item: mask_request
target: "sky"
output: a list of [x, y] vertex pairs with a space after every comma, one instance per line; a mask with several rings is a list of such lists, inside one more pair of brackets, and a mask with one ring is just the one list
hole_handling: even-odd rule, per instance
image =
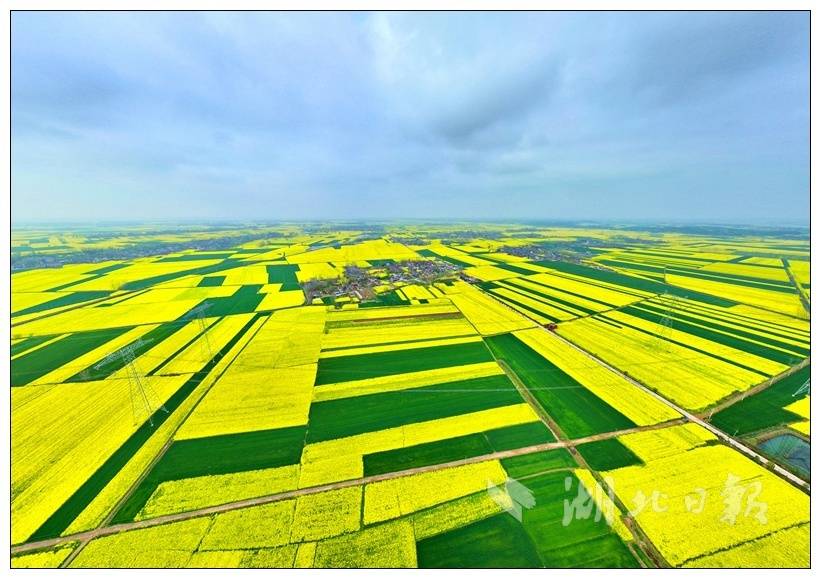
[[592, 13], [588, 12], [490, 13], [229, 13], [57, 13], [15, 11], [12, 15], [12, 221], [395, 219], [527, 219], [689, 221], [736, 223], [809, 223], [809, 17], [807, 12]]

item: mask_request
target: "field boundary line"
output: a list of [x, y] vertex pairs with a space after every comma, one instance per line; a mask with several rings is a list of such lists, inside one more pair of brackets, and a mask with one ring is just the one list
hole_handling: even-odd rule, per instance
[[810, 484], [757, 452], [753, 449], [710, 423], [702, 419], [695, 414], [679, 406], [670, 400], [626, 374], [623, 373], [600, 358], [582, 348], [556, 332], [550, 332], [551, 334], [616, 374], [627, 380], [634, 385], [679, 413], [692, 422], [706, 429], [733, 448], [739, 451], [765, 467], [778, 474], [784, 479], [810, 493]]
[[46, 549], [62, 543], [78, 541], [89, 541], [95, 538], [131, 530], [152, 527], [174, 522], [221, 513], [253, 506], [266, 504], [331, 490], [352, 487], [465, 465], [535, 453], [555, 449], [566, 448], [638, 432], [662, 429], [684, 423], [682, 418], [656, 424], [603, 433], [570, 440], [562, 440], [491, 453], [453, 461], [331, 483], [260, 496], [163, 516], [131, 522], [99, 527], [90, 530], [49, 539], [15, 545], [10, 548], [13, 555]]
[[720, 401], [715, 405], [708, 408], [698, 413], [701, 418], [705, 418], [708, 414], [710, 421], [712, 415], [728, 408], [740, 402], [747, 397], [764, 391], [784, 379], [790, 376], [810, 364], [811, 356], [805, 358], [798, 363], [760, 383], [742, 392], [734, 393]]

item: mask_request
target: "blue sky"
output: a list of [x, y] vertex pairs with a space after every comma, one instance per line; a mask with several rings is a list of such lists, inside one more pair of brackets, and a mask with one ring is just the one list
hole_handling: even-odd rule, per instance
[[438, 218], [658, 220], [728, 222], [809, 222], [808, 13], [56, 13], [14, 12], [12, 24], [12, 220], [33, 220]]

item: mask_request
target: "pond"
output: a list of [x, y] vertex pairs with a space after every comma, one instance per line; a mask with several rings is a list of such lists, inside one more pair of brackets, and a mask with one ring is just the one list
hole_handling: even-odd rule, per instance
[[767, 440], [759, 444], [760, 449], [771, 456], [780, 459], [797, 470], [803, 475], [808, 477], [810, 474], [810, 444], [801, 438], [792, 434], [782, 434]]

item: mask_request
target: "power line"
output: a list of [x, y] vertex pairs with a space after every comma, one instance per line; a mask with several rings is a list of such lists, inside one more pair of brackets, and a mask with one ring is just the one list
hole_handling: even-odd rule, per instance
[[154, 405], [159, 405], [159, 409], [167, 413], [169, 412], [163, 403], [159, 402], [159, 397], [153, 389], [149, 380], [145, 380], [137, 367], [135, 356], [135, 350], [151, 341], [150, 339], [138, 339], [137, 341], [122, 348], [108, 355], [94, 366], [95, 370], [118, 358], [126, 370], [126, 378], [129, 382], [129, 390], [133, 421], [135, 425], [140, 421], [141, 408], [146, 412], [150, 425], [153, 426]]

